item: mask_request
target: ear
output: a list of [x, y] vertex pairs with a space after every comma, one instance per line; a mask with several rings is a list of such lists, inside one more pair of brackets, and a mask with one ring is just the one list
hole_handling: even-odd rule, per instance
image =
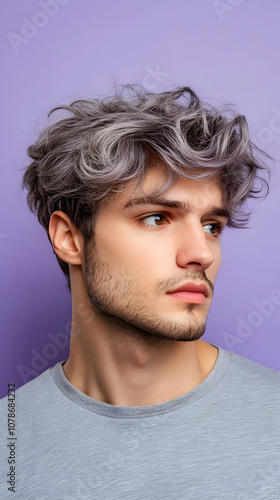
[[82, 264], [83, 248], [83, 238], [81, 233], [72, 222], [67, 214], [61, 211], [55, 211], [50, 218], [49, 229], [49, 233], [54, 251], [61, 259], [69, 264], [80, 265]]

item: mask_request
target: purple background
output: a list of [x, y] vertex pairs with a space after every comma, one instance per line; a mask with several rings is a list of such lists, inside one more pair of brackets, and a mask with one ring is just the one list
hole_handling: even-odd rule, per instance
[[[279, 26], [280, 5], [278, 1], [228, 0], [221, 2], [206, 0], [114, 0], [63, 0], [35, 0], [6, 2], [2, 0], [1, 41], [5, 81], [1, 83], [3, 100], [1, 109], [3, 126], [1, 135], [2, 169], [1, 198], [2, 202], [0, 234], [1, 260], [1, 396], [6, 395], [7, 383], [15, 381], [19, 386], [58, 361], [67, 357], [68, 348], [56, 346], [53, 340], [61, 331], [66, 339], [71, 319], [70, 295], [44, 231], [26, 206], [26, 193], [21, 193], [22, 168], [28, 164], [26, 149], [35, 139], [51, 106], [81, 98], [111, 94], [114, 83], [140, 82], [149, 90], [161, 91], [179, 85], [190, 85], [203, 98], [215, 104], [231, 102], [247, 117], [254, 141], [278, 159], [280, 139], [279, 52], [280, 33]], [[216, 285], [216, 292], [203, 339], [267, 366], [280, 370], [279, 304], [272, 304], [271, 292], [280, 288], [280, 266], [279, 195], [280, 185], [279, 164], [276, 160], [272, 165], [274, 170], [269, 197], [263, 203], [253, 203], [255, 212], [248, 230], [226, 230], [223, 239], [223, 263]], [[261, 312], [256, 304], [264, 303], [266, 309]], [[27, 374], [22, 376], [22, 365]], [[230, 334], [234, 343], [229, 345]]]

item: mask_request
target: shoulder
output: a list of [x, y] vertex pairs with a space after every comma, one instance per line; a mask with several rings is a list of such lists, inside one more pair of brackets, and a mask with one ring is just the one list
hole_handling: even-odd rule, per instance
[[246, 358], [240, 355], [230, 352], [230, 361], [229, 370], [237, 379], [241, 377], [244, 383], [244, 374], [246, 374], [248, 382], [252, 382], [257, 381], [265, 386], [271, 383], [274, 388], [274, 386], [279, 388], [280, 380], [280, 371], [264, 366], [252, 360]]
[[43, 372], [35, 378], [0, 400], [0, 411], [6, 411], [10, 400], [13, 401], [16, 407], [19, 405], [22, 411], [26, 406], [26, 409], [33, 407], [41, 402], [49, 400], [51, 395], [56, 392], [57, 388], [53, 378], [51, 372], [54, 368], [49, 368]]
[[224, 391], [224, 397], [232, 402], [232, 404], [238, 406], [243, 405], [243, 408], [259, 411], [264, 411], [266, 412], [270, 410], [274, 413], [280, 412], [280, 372], [274, 369], [266, 367], [256, 362], [239, 355], [229, 352], [230, 358], [227, 370], [224, 377], [222, 384]]

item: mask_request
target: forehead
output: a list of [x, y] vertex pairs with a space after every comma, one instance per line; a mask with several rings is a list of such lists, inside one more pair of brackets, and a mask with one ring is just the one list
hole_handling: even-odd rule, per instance
[[137, 186], [137, 181], [132, 182], [125, 186], [123, 190], [114, 197], [113, 203], [121, 207], [134, 206], [144, 203], [145, 197], [149, 205], [150, 201], [158, 196], [162, 199], [173, 200], [190, 205], [195, 210], [213, 204], [217, 206], [223, 207], [223, 201], [222, 190], [217, 179], [191, 179], [181, 175], [174, 183], [174, 184], [162, 193], [158, 195], [159, 191], [163, 188], [168, 180], [168, 171], [159, 165], [149, 170], [144, 180], [141, 185]]

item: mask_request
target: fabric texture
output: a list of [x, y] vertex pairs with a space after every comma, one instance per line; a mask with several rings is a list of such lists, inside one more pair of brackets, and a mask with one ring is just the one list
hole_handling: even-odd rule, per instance
[[75, 388], [66, 379], [60, 362], [16, 391], [16, 467], [15, 471], [16, 483], [15, 492], [9, 491], [7, 480], [9, 448], [7, 438], [7, 397], [0, 401], [1, 436], [0, 459], [0, 499], [31, 500], [181, 500], [239, 500], [280, 500], [280, 372], [263, 366], [215, 346], [219, 349], [217, 360], [211, 372], [199, 386], [182, 396], [160, 404], [138, 407], [119, 407], [96, 401]]

